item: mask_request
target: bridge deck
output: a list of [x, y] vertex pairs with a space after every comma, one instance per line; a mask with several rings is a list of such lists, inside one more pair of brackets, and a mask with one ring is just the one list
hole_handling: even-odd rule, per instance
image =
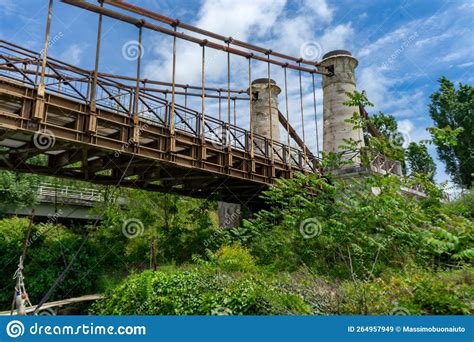
[[[290, 178], [295, 171], [317, 172], [317, 161], [304, 156], [301, 150], [276, 142], [272, 144], [264, 137], [254, 135], [253, 139], [248, 131], [206, 115], [203, 121], [201, 113], [175, 103], [175, 115], [171, 115], [171, 102], [162, 96], [163, 90], [143, 85], [139, 87], [116, 78], [102, 76], [97, 78], [95, 110], [91, 110], [90, 93], [94, 84], [91, 72], [48, 58], [44, 84], [46, 92], [44, 97], [38, 96], [38, 91], [41, 55], [9, 43], [0, 41], [0, 147], [0, 168], [10, 170], [83, 180], [101, 184], [113, 185], [118, 183], [122, 177], [121, 186], [140, 188], [155, 191], [170, 192], [202, 198], [216, 195], [218, 199], [229, 202], [244, 203], [256, 200], [256, 196], [277, 178]], [[31, 158], [39, 155], [47, 156], [45, 163], [34, 163]], [[133, 110], [134, 101], [138, 100], [138, 113]], [[95, 122], [95, 128], [91, 131], [91, 119]], [[134, 125], [134, 113], [139, 115]], [[252, 159], [251, 148], [252, 144], [255, 152]], [[172, 119], [174, 130], [169, 126]], [[133, 142], [138, 133], [138, 142]]]

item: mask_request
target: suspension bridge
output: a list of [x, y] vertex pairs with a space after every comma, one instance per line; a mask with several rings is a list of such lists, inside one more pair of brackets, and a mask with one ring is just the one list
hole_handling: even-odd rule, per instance
[[[278, 178], [291, 178], [295, 172], [320, 173], [318, 137], [316, 135], [317, 151], [312, 153], [305, 140], [302, 76], [311, 77], [314, 115], [317, 125], [315, 77], [322, 77], [324, 101], [324, 150], [335, 151], [344, 138], [361, 138], [361, 133], [344, 122], [355, 110], [341, 105], [347, 92], [355, 89], [354, 70], [358, 61], [346, 51], [340, 50], [327, 54], [321, 63], [290, 56], [201, 29], [121, 1], [100, 1], [98, 5], [78, 0], [65, 0], [61, 2], [96, 14], [98, 19], [94, 69], [87, 70], [66, 63], [48, 55], [53, 0], [49, 4], [43, 51], [37, 52], [4, 40], [0, 42], [0, 168], [4, 169], [80, 180], [106, 185], [116, 185], [204, 198], [213, 196], [221, 201], [246, 204], [258, 202], [258, 195]], [[137, 31], [138, 50], [136, 58], [136, 73], [134, 77], [101, 72], [99, 68], [104, 17], [134, 25]], [[172, 37], [172, 59], [171, 82], [143, 78], [141, 60], [143, 30]], [[177, 64], [177, 40], [184, 40], [201, 48], [201, 84], [195, 85], [176, 83], [176, 70], [187, 66]], [[206, 54], [211, 49], [227, 55], [227, 84], [220, 88], [206, 85]], [[289, 121], [287, 71], [298, 72], [302, 137]], [[231, 55], [246, 59], [248, 66], [248, 89], [232, 89], [230, 77], [232, 69]], [[272, 78], [272, 66], [284, 69], [284, 84], [278, 86]], [[252, 72], [256, 64], [262, 64], [267, 70], [267, 78], [252, 79]], [[248, 117], [249, 127], [244, 128], [237, 125], [237, 118]], [[219, 102], [218, 116], [214, 107], [206, 108], [206, 102], [211, 100]], [[285, 109], [279, 109], [278, 95], [285, 98]], [[221, 113], [221, 102], [226, 104], [227, 113]], [[280, 129], [285, 132], [286, 142], [280, 137]], [[198, 105], [189, 99], [201, 100]], [[177, 27], [186, 31], [178, 33]]]
[[[320, 62], [291, 56], [208, 31], [118, 0], [99, 1], [99, 5], [80, 0], [61, 0], [66, 4], [97, 15], [94, 68], [89, 70], [61, 61], [48, 54], [54, 0], [49, 0], [44, 47], [40, 52], [0, 39], [0, 169], [67, 178], [105, 185], [119, 186], [171, 193], [201, 198], [212, 198], [253, 208], [259, 205], [259, 194], [279, 178], [290, 179], [296, 172], [321, 173], [316, 96], [316, 77], [320, 77], [323, 95], [323, 151], [336, 153], [347, 138], [358, 142], [360, 148], [364, 146], [363, 132], [346, 122], [356, 112], [366, 117], [368, 113], [362, 108], [344, 106], [348, 94], [355, 90], [355, 71], [358, 61], [346, 50], [336, 50], [325, 54]], [[104, 18], [127, 23], [136, 29], [138, 43], [134, 76], [107, 73], [99, 68], [102, 50]], [[142, 38], [145, 30], [171, 38], [171, 82], [144, 78], [142, 74]], [[177, 40], [193, 44], [200, 49], [201, 84], [188, 85], [176, 82], [176, 71], [187, 66], [177, 62]], [[227, 62], [227, 82], [220, 87], [205, 81], [210, 50], [225, 54]], [[300, 132], [290, 120], [288, 72], [298, 73]], [[68, 271], [87, 240], [88, 234], [75, 255], [44, 297], [32, 311], [37, 312], [40, 308], [97, 299], [93, 296], [51, 303], [45, 303]], [[94, 191], [59, 189], [71, 204], [86, 206], [102, 199]], [[245, 59], [248, 84], [242, 89], [231, 88], [232, 63], [236, 58]], [[316, 151], [311, 151], [307, 144], [306, 121], [304, 98], [311, 97], [314, 116]], [[26, 243], [20, 261], [15, 294], [20, 313], [24, 311], [24, 288], [22, 270], [27, 247]], [[399, 165], [378, 155], [368, 169], [382, 173], [399, 173]], [[53, 198], [56, 204], [58, 189], [46, 184], [39, 190], [45, 202]], [[282, 84], [277, 84], [271, 72], [277, 67], [284, 73]], [[254, 78], [256, 68], [267, 71], [265, 77]], [[358, 152], [349, 157], [360, 167]], [[248, 127], [237, 124], [243, 117], [248, 119]], [[381, 134], [372, 126], [368, 126], [369, 134]], [[303, 77], [309, 81], [310, 87], [303, 87]], [[210, 100], [219, 105], [209, 106]], [[33, 210], [29, 231], [34, 217]]]

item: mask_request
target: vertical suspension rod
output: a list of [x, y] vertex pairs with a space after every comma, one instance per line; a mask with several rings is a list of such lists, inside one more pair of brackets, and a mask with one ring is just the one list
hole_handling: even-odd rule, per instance
[[45, 89], [44, 83], [47, 61], [47, 54], [49, 43], [49, 36], [51, 24], [51, 23], [53, 0], [49, 0], [48, 11], [47, 19], [45, 36], [43, 52], [42, 61], [42, 65], [40, 77], [40, 81], [38, 89], [38, 95], [40, 96], [44, 96], [44, 87]]
[[248, 57], [249, 64], [248, 65], [249, 87], [249, 99], [250, 97], [249, 105], [249, 109], [250, 131], [250, 157], [253, 164], [254, 154], [254, 134], [253, 121], [252, 104], [253, 100], [252, 81], [252, 72], [251, 68], [252, 56]]
[[267, 64], [268, 74], [268, 104], [269, 108], [270, 126], [270, 153], [271, 163], [273, 164], [274, 160], [274, 156], [273, 149], [274, 146], [273, 141], [273, 118], [271, 104], [272, 90], [271, 83], [270, 58], [271, 50], [267, 51], [268, 60]]
[[202, 110], [201, 121], [201, 136], [203, 144], [205, 141], [205, 46], [207, 42], [208, 41], [205, 41], [201, 44], [202, 48], [202, 69], [201, 67], [202, 72], [201, 79], [202, 91], [201, 95], [202, 107], [201, 112]]
[[[98, 19], [97, 38], [96, 42], [95, 61], [94, 71], [92, 77], [92, 85], [90, 91], [90, 99], [91, 111], [95, 113], [96, 107], [96, 95], [97, 81], [99, 65], [100, 57], [101, 36], [103, 16], [101, 12]], [[103, 5], [103, 3], [101, 3], [101, 8]]]
[[287, 73], [287, 68], [288, 67], [284, 66], [284, 77], [285, 97], [286, 118], [287, 143], [288, 159], [288, 164], [291, 169], [291, 155], [290, 136], [289, 111], [288, 94]]
[[320, 150], [319, 145], [319, 134], [317, 116], [317, 110], [316, 97], [316, 93], [315, 80], [314, 73], [312, 73], [312, 80], [313, 96], [314, 116], [315, 125], [316, 139], [317, 157], [319, 157]]
[[306, 166], [306, 153], [307, 155], [306, 148], [305, 138], [304, 119], [304, 111], [303, 98], [302, 83], [302, 79], [301, 70], [299, 70], [299, 80], [300, 100], [301, 120], [302, 126], [302, 130], [303, 148], [303, 152], [305, 165], [303, 166]]
[[[174, 114], [175, 116], [175, 89], [176, 67], [176, 45], [177, 41], [176, 36], [173, 36], [173, 49], [172, 54], [173, 52], [172, 63], [172, 95], [170, 119], [169, 125], [172, 138], [170, 139], [173, 139], [175, 127], [174, 120], [175, 122]], [[176, 26], [174, 26], [174, 30], [176, 33]]]

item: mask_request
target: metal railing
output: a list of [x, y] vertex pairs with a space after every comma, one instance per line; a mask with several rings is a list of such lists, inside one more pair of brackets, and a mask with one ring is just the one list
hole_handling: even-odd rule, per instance
[[[149, 80], [139, 80], [139, 87], [135, 79], [117, 75], [98, 73], [94, 83], [93, 71], [82, 69], [48, 56], [46, 64], [44, 87], [46, 92], [64, 97], [86, 105], [91, 105], [91, 93], [95, 93], [95, 107], [119, 115], [132, 117], [136, 114], [144, 121], [152, 125], [170, 128], [195, 137], [203, 137], [208, 143], [231, 147], [251, 154], [251, 150], [255, 150], [255, 155], [281, 162], [302, 171], [317, 172], [316, 166], [319, 162], [319, 158], [309, 154], [305, 155], [302, 149], [287, 145], [250, 132], [250, 131], [218, 119], [206, 113], [205, 120], [202, 113], [177, 103], [173, 103], [167, 99], [166, 95], [170, 93], [169, 89], [158, 88], [154, 82]], [[0, 78], [19, 83], [30, 88], [37, 89], [40, 81], [42, 55], [35, 52], [0, 39]], [[246, 96], [233, 96], [237, 100], [251, 100]], [[139, 105], [133, 106], [137, 97]], [[217, 97], [213, 95], [205, 95], [211, 97]], [[134, 107], [138, 108], [136, 113]]]
[[54, 202], [75, 203], [87, 205], [91, 205], [98, 202], [103, 202], [105, 199], [102, 190], [97, 189], [93, 188], [86, 188], [82, 187], [80, 188], [73, 186], [48, 183], [44, 182], [39, 185], [37, 194], [41, 202]]

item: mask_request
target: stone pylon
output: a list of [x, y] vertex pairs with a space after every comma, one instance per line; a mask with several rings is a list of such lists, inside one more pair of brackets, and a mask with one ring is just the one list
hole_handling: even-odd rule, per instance
[[[352, 93], [356, 88], [355, 69], [359, 62], [352, 56], [350, 52], [343, 50], [335, 50], [325, 54], [320, 65], [332, 71], [333, 75], [329, 76], [323, 75], [322, 81], [323, 93], [323, 150], [326, 152], [342, 152], [340, 146], [345, 144], [344, 139], [352, 139], [359, 142], [359, 148], [364, 146], [363, 133], [361, 129], [354, 129], [352, 124], [346, 122], [346, 120], [352, 117], [355, 112], [359, 113], [359, 108], [345, 106], [343, 103], [348, 100], [347, 92]], [[357, 164], [359, 164], [360, 159], [356, 157], [352, 160]], [[353, 155], [347, 155], [347, 159], [353, 157]]]
[[[252, 125], [254, 134], [262, 136], [268, 139], [272, 138], [274, 142], [280, 142], [280, 138], [278, 102], [278, 96], [281, 91], [274, 80], [270, 80], [270, 86], [268, 78], [261, 78], [253, 81], [251, 86], [252, 96]], [[255, 137], [255, 143], [264, 151], [264, 141]], [[250, 88], [246, 92], [250, 94]], [[259, 153], [259, 151], [255, 151], [255, 153]]]

